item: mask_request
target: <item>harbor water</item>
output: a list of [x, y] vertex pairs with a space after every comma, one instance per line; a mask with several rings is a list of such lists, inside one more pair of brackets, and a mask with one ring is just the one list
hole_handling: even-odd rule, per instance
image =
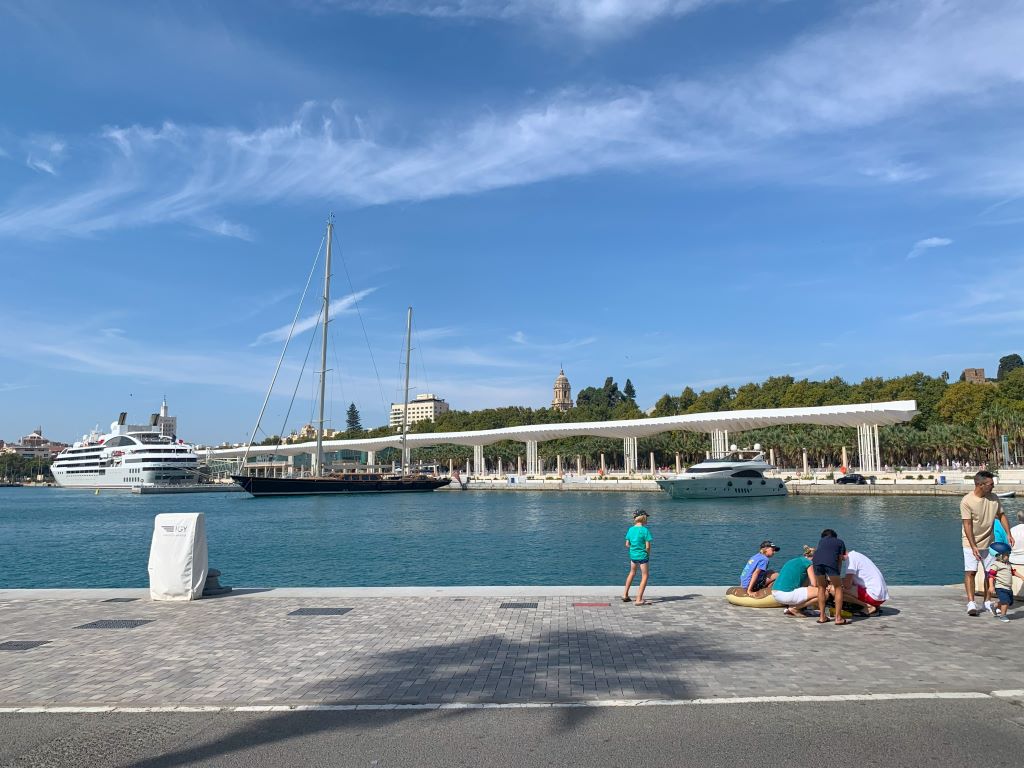
[[[762, 539], [771, 538], [783, 548], [772, 561], [776, 567], [799, 553], [801, 544], [815, 545], [822, 527], [834, 527], [849, 547], [870, 555], [892, 584], [950, 584], [962, 580], [958, 497], [809, 496], [738, 500], [674, 501], [662, 494], [450, 491], [420, 494], [273, 498], [254, 499], [243, 493], [156, 495], [25, 487], [0, 489], [0, 588], [57, 588], [147, 587], [147, 562], [154, 515], [163, 512], [205, 512], [211, 565], [223, 571], [223, 583], [247, 587], [322, 586], [602, 585], [621, 583], [628, 566], [623, 541], [634, 508], [646, 508], [654, 540], [651, 570], [652, 583], [683, 585], [734, 584], [744, 563]], [[1015, 499], [1007, 503], [1008, 516], [1015, 519]]]

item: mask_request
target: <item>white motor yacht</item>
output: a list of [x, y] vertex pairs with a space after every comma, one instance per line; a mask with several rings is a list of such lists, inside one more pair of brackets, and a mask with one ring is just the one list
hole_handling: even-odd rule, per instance
[[723, 457], [709, 459], [694, 465], [680, 473], [655, 479], [658, 485], [676, 499], [742, 498], [747, 497], [786, 496], [788, 491], [784, 482], [778, 478], [766, 477], [765, 472], [775, 468], [766, 461], [759, 445], [755, 445], [752, 451], [738, 450], [733, 444], [729, 454]]

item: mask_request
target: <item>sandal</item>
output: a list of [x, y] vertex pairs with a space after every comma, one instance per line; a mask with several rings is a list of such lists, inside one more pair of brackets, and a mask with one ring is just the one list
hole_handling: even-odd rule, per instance
[[829, 623], [830, 620], [826, 617], [819, 617], [816, 621], [816, 623], [821, 624], [825, 624]]
[[791, 611], [788, 607], [784, 611], [784, 615], [788, 617], [801, 617], [802, 614]]
[[639, 606], [648, 606], [654, 604], [650, 601], [648, 600], [645, 600], [641, 601], [637, 601], [635, 604]]
[[631, 598], [627, 596], [622, 598], [621, 601], [625, 603], [626, 602], [631, 602]]
[[850, 624], [853, 622], [845, 618], [840, 617], [835, 620], [835, 624], [840, 626]]

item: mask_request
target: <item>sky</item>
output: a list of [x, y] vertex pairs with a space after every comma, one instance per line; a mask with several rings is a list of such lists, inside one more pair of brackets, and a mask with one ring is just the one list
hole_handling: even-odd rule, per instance
[[[431, 392], [459, 410], [551, 404], [553, 381], [563, 367], [574, 389], [630, 379], [645, 410], [663, 394], [776, 377], [848, 379], [983, 368], [993, 376], [999, 357], [1024, 350], [1024, 133], [1024, 3], [938, 0], [340, 0], [76, 2], [0, 0], [0, 439], [15, 440], [39, 426], [53, 439], [69, 441], [125, 412], [140, 422], [166, 398], [183, 437], [199, 443], [243, 442], [252, 432], [279, 359], [283, 361], [257, 437], [291, 431], [311, 420], [318, 358], [316, 329], [325, 220], [335, 214], [327, 418], [343, 430], [348, 403], [356, 403], [364, 428], [385, 424], [390, 403], [401, 400], [406, 308], [413, 307], [412, 395]], [[297, 326], [284, 356], [281, 349], [294, 318]]]

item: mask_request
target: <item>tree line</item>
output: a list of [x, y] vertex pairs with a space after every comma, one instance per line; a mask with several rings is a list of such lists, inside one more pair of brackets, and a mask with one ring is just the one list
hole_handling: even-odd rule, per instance
[[[820, 382], [783, 375], [736, 387], [724, 386], [699, 391], [687, 386], [678, 395], [664, 394], [648, 414], [637, 406], [635, 387], [628, 378], [621, 390], [613, 377], [607, 377], [603, 386], [580, 389], [571, 411], [513, 406], [472, 411], [453, 410], [438, 417], [436, 422], [422, 421], [411, 425], [410, 432], [421, 433], [500, 429], [514, 426], [630, 419], [735, 410], [822, 406], [897, 400], [916, 400], [919, 413], [909, 424], [880, 427], [881, 462], [892, 466], [960, 462], [1002, 464], [1002, 435], [1006, 436], [1012, 461], [1024, 452], [1024, 360], [1015, 353], [1000, 359], [996, 378], [982, 382], [951, 381], [947, 371], [936, 377], [919, 372], [893, 378], [869, 377], [852, 384], [837, 376]], [[781, 466], [800, 466], [804, 448], [814, 466], [840, 466], [843, 445], [850, 449], [857, 445], [855, 428], [806, 425], [775, 426], [730, 435], [731, 442], [748, 447], [756, 443], [776, 450], [776, 462]], [[596, 469], [603, 453], [609, 466], [623, 466], [622, 440], [582, 436], [542, 442], [537, 449], [549, 469], [560, 454], [565, 469], [573, 469], [578, 454], [587, 469]], [[638, 450], [642, 467], [652, 451], [658, 466], [673, 466], [677, 452], [686, 465], [703, 459], [709, 446], [708, 435], [677, 430], [638, 440]], [[473, 453], [468, 446], [440, 445], [414, 449], [415, 461], [463, 464]], [[491, 466], [501, 457], [504, 467], [515, 467], [517, 457], [526, 455], [522, 442], [505, 441], [484, 447], [484, 455]], [[388, 425], [364, 431], [355, 404], [349, 406], [345, 431], [334, 433], [337, 438], [377, 437], [394, 434]], [[387, 462], [397, 451], [381, 451], [377, 459]]]

